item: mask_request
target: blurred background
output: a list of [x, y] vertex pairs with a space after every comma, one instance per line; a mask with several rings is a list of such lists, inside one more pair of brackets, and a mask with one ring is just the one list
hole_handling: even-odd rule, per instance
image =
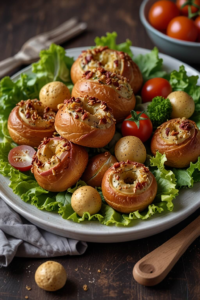
[[86, 32], [66, 43], [62, 44], [65, 48], [84, 46], [88, 46], [92, 45], [95, 37], [105, 35], [106, 32], [116, 31], [118, 34], [118, 42], [123, 42], [127, 38], [131, 40], [134, 47], [135, 46], [152, 49], [154, 45], [148, 37], [139, 19], [139, 8], [142, 1], [138, 0], [98, 0], [94, 1], [90, 0], [47, 0], [49, 1], [41, 0], [26, 1], [22, 0], [0, 0], [0, 61], [17, 53], [25, 42], [30, 38], [39, 34], [53, 29], [65, 21], [76, 16], [79, 20], [87, 23], [88, 27]]

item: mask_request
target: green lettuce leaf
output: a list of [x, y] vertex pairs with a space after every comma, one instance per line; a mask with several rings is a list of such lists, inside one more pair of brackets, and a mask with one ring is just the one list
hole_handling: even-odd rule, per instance
[[187, 170], [187, 171], [192, 178], [193, 178], [194, 182], [200, 182], [200, 157], [199, 157], [197, 162], [195, 163], [190, 163], [190, 167]]
[[[156, 177], [158, 184], [158, 194], [156, 199], [145, 211], [141, 213], [137, 211], [129, 214], [121, 214], [106, 204], [100, 187], [96, 189], [99, 192], [102, 199], [102, 205], [101, 209], [97, 214], [91, 215], [86, 211], [81, 218], [74, 211], [71, 206], [71, 197], [73, 192], [80, 187], [86, 185], [85, 181], [79, 180], [74, 187], [68, 188], [66, 192], [54, 193], [45, 190], [39, 186], [35, 180], [33, 175], [30, 171], [23, 173], [13, 168], [8, 162], [8, 154], [13, 146], [11, 142], [5, 142], [0, 144], [0, 172], [2, 175], [10, 178], [10, 183], [9, 185], [12, 189], [14, 193], [20, 196], [22, 200], [35, 206], [39, 209], [57, 213], [61, 215], [65, 219], [80, 223], [84, 221], [97, 221], [104, 225], [129, 226], [134, 225], [134, 220], [138, 219], [145, 220], [157, 213], [161, 213], [164, 211], [171, 211], [173, 207], [172, 201], [179, 191], [175, 189], [175, 178], [172, 171], [168, 171], [164, 168], [165, 156], [157, 153], [156, 157], [150, 159], [151, 166], [153, 172]], [[190, 172], [194, 173], [200, 166], [193, 166], [192, 164]]]
[[72, 194], [73, 192], [74, 194], [74, 190], [75, 191], [79, 188], [83, 186], [84, 186], [88, 185], [82, 180], [78, 180], [75, 186], [67, 189], [67, 192]]
[[173, 173], [175, 174], [177, 181], [177, 188], [192, 188], [195, 182], [200, 182], [200, 156], [195, 164], [191, 162], [189, 168], [187, 169], [173, 169]]
[[94, 41], [95, 41], [96, 46], [107, 46], [111, 49], [125, 52], [126, 53], [132, 58], [133, 56], [133, 54], [130, 48], [130, 47], [132, 44], [130, 40], [128, 39], [127, 38], [126, 42], [120, 44], [116, 44], [117, 33], [115, 32], [111, 32], [113, 33], [106, 33], [106, 36], [98, 37], [96, 37]]
[[177, 180], [177, 185], [176, 185], [178, 189], [186, 187], [191, 188], [193, 185], [194, 181], [192, 177], [186, 169], [175, 169], [174, 167], [173, 172], [174, 173]]
[[70, 70], [72, 65], [74, 61], [73, 58], [68, 57], [65, 55], [65, 51], [62, 47], [52, 44], [48, 50], [41, 51], [40, 56], [41, 59], [36, 63], [32, 65], [32, 73], [28, 74], [30, 75], [22, 74], [16, 82], [13, 81], [8, 77], [3, 78], [0, 82], [0, 137], [5, 137], [9, 138], [9, 134], [7, 130], [7, 122], [9, 115], [11, 111], [19, 101], [23, 100], [34, 99], [39, 99], [39, 93], [41, 88], [46, 84], [52, 81], [61, 81], [68, 86], [69, 89], [71, 90], [73, 86], [70, 76]]
[[141, 54], [136, 57], [133, 58], [134, 62], [137, 64], [143, 76], [144, 81], [146, 81], [152, 78], [157, 77], [162, 77], [166, 76], [167, 73], [163, 70], [163, 59], [159, 58], [158, 51], [159, 50], [155, 47], [152, 51], [145, 55], [143, 55]]
[[[157, 152], [155, 157], [150, 158], [150, 166], [152, 167], [151, 170], [155, 177], [157, 182], [158, 186], [157, 196], [156, 197], [157, 201], [166, 201], [166, 203], [168, 210], [172, 211], [173, 209], [173, 199], [175, 199], [179, 192], [179, 191], [176, 187], [176, 178], [174, 173], [170, 170], [165, 169], [165, 168], [164, 164], [167, 159], [165, 154], [163, 154], [163, 155], [158, 152]], [[156, 167], [156, 169], [153, 168]]]
[[[71, 220], [79, 223], [87, 220], [89, 221], [93, 221], [97, 220], [103, 224], [108, 226], [113, 224], [117, 226], [129, 226], [133, 225], [133, 220], [139, 219], [144, 220], [148, 219], [152, 216], [157, 213], [161, 213], [165, 211], [173, 211], [173, 199], [177, 196], [179, 191], [176, 188], [176, 180], [175, 176], [172, 171], [166, 170], [164, 164], [166, 160], [166, 156], [159, 153], [157, 153], [155, 157], [150, 157], [151, 170], [156, 178], [158, 185], [158, 193], [156, 197], [155, 203], [149, 205], [145, 211], [141, 213], [138, 211], [128, 214], [122, 214], [114, 210], [114, 209], [107, 205], [102, 194], [101, 188], [97, 188], [97, 189], [101, 196], [102, 200], [102, 207], [98, 214], [91, 215], [87, 212], [80, 218], [72, 209], [70, 205], [70, 201], [66, 201], [66, 205], [60, 207], [59, 212], [64, 219]], [[69, 194], [69, 190], [74, 191], [79, 185], [77, 184], [75, 188], [66, 190], [68, 192], [62, 194], [62, 202], [65, 203], [65, 196]]]
[[[156, 178], [158, 186], [158, 192], [156, 198], [150, 206], [143, 212], [136, 211], [129, 214], [122, 214], [116, 211], [106, 204], [100, 187], [97, 188], [102, 200], [102, 205], [101, 209], [97, 214], [91, 215], [86, 211], [81, 218], [74, 212], [71, 206], [71, 201], [72, 193], [80, 187], [86, 185], [85, 181], [79, 180], [75, 186], [62, 193], [53, 193], [45, 190], [38, 185], [32, 173], [27, 171], [23, 173], [13, 168], [8, 161], [8, 152], [15, 146], [11, 140], [7, 128], [7, 121], [9, 114], [12, 109], [20, 100], [24, 100], [38, 98], [41, 87], [52, 80], [58, 80], [63, 82], [68, 86], [72, 86], [70, 75], [70, 69], [74, 59], [66, 58], [64, 49], [60, 46], [52, 45], [49, 50], [45, 50], [41, 52], [41, 58], [39, 62], [33, 65], [32, 75], [22, 75], [18, 81], [14, 83], [8, 76], [1, 80], [0, 85], [0, 135], [4, 137], [4, 142], [0, 143], [0, 174], [9, 177], [10, 181], [10, 186], [15, 194], [19, 195], [22, 200], [33, 205], [42, 210], [52, 211], [61, 215], [64, 219], [71, 220], [75, 222], [92, 221], [97, 221], [104, 225], [129, 226], [134, 225], [134, 220], [139, 219], [144, 220], [148, 219], [155, 214], [173, 210], [173, 200], [178, 194], [178, 188], [185, 187], [192, 187], [194, 182], [200, 181], [200, 158], [196, 164], [191, 164], [187, 170], [166, 170], [164, 164], [166, 160], [165, 155], [157, 154], [149, 159], [150, 168]], [[162, 77], [167, 74], [162, 69], [162, 60], [158, 55], [158, 51], [155, 47], [148, 55], [140, 55], [134, 59], [143, 73], [144, 80], [154, 77]], [[188, 77], [182, 68], [176, 73], [171, 73], [171, 78], [174, 89], [179, 88], [182, 84], [187, 92], [192, 94], [198, 110], [199, 90], [195, 83], [198, 79], [194, 76]], [[108, 33], [106, 37], [96, 38], [96, 45], [106, 45], [113, 49], [120, 50], [132, 55], [130, 48], [131, 42], [127, 40], [126, 42], [118, 45], [116, 43], [116, 33]], [[113, 152], [116, 141], [122, 136], [117, 131], [114, 138], [105, 148], [95, 149], [98, 153], [108, 150]]]
[[184, 66], [180, 66], [179, 71], [173, 70], [175, 71], [171, 72], [169, 81], [172, 87], [173, 91], [184, 91], [190, 95], [193, 99], [195, 103], [195, 110], [196, 112], [200, 112], [200, 86], [198, 85], [197, 84], [199, 76], [188, 76]]
[[40, 53], [40, 60], [36, 63], [32, 64], [32, 72], [36, 74], [37, 78], [40, 78], [42, 81], [42, 86], [49, 82], [54, 81], [60, 81], [66, 84], [70, 83], [71, 85], [70, 70], [72, 65], [74, 61], [74, 59], [66, 56], [65, 51], [65, 49], [60, 46], [53, 44], [52, 44], [48, 50], [42, 50]]

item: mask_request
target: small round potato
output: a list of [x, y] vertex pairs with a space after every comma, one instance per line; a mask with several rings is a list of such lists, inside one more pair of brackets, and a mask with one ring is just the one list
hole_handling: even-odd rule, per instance
[[172, 118], [180, 118], [184, 117], [188, 119], [189, 118], [191, 117], [194, 112], [195, 108], [195, 104], [193, 98], [185, 92], [183, 91], [177, 91], [170, 93], [167, 98], [170, 100], [172, 107], [171, 119]]
[[43, 103], [43, 105], [51, 108], [55, 111], [57, 111], [58, 110], [57, 105], [61, 103], [66, 99], [68, 99], [72, 96], [70, 96], [70, 92], [66, 85], [61, 82], [57, 81], [53, 82], [51, 82], [42, 87], [42, 88], [40, 91], [39, 97], [41, 102]]
[[37, 284], [40, 288], [45, 290], [48, 291], [55, 291], [60, 289], [65, 285], [67, 278], [67, 274], [64, 268], [61, 264], [54, 261], [47, 261], [39, 266], [35, 274], [35, 280]]
[[84, 212], [89, 212], [91, 216], [92, 215], [96, 213], [100, 210], [102, 203], [101, 197], [97, 190], [94, 188], [90, 186], [85, 186], [81, 187], [74, 192], [71, 199], [71, 205], [73, 209], [79, 216], [83, 216]]
[[144, 145], [140, 139], [134, 136], [125, 136], [118, 141], [115, 146], [115, 157], [116, 157], [118, 161], [125, 161], [129, 160], [135, 162], [144, 163], [146, 159], [146, 149]]

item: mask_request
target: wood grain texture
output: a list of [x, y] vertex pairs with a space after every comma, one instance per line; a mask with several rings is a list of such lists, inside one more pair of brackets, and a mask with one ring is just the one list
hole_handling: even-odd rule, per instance
[[167, 275], [171, 270], [176, 263], [187, 249], [196, 239], [196, 238], [200, 236], [200, 216], [199, 216], [181, 231], [166, 242], [145, 256], [140, 260], [136, 264], [133, 269], [133, 276], [136, 281], [141, 284], [145, 286], [152, 286], [156, 285], [162, 281]]
[[[15, 258], [8, 268], [0, 269], [0, 300], [25, 299], [26, 295], [32, 300], [55, 300], [59, 299], [80, 300], [116, 299], [121, 300], [131, 299], [138, 300], [198, 300], [200, 293], [200, 239], [196, 240], [186, 251], [163, 282], [156, 286], [149, 288], [140, 285], [132, 278], [132, 270], [135, 263], [147, 254], [176, 234], [199, 215], [199, 210], [183, 222], [169, 230], [151, 237], [136, 241], [117, 244], [96, 244], [90, 243], [87, 251], [84, 256], [74, 257], [68, 256], [54, 259], [65, 266], [68, 276], [67, 285], [62, 290], [53, 293], [40, 290], [34, 281], [34, 274], [38, 266], [47, 259], [35, 259]], [[132, 0], [107, 0], [58, 0], [36, 0], [32, 1], [14, 0], [0, 1], [0, 61], [16, 53], [24, 42], [35, 35], [52, 29], [73, 16], [88, 23], [88, 31], [79, 37], [63, 45], [66, 48], [92, 45], [95, 37], [103, 35], [108, 31], [116, 31], [118, 35], [118, 41], [123, 42], [127, 37], [131, 40], [133, 45], [150, 49], [154, 46], [148, 37], [140, 22], [138, 13], [141, 0]], [[88, 284], [88, 292], [83, 291], [83, 284]], [[31, 291], [26, 291], [26, 285], [32, 287]], [[195, 65], [196, 68], [200, 70], [200, 67]]]

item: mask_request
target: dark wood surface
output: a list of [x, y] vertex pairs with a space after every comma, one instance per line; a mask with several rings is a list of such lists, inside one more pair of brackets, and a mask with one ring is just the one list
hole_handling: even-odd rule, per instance
[[[27, 296], [31, 299], [77, 299], [82, 300], [95, 299], [117, 299], [122, 300], [126, 299], [153, 300], [181, 300], [186, 299], [195, 300], [199, 299], [200, 291], [200, 239], [196, 240], [189, 248], [181, 258], [163, 282], [154, 287], [148, 288], [137, 284], [132, 277], [132, 270], [135, 263], [145, 255], [166, 241], [182, 229], [199, 215], [199, 211], [195, 211], [190, 217], [171, 229], [151, 237], [136, 241], [116, 244], [99, 244], [89, 243], [87, 252], [82, 256], [76, 257], [67, 256], [53, 259], [63, 264], [68, 274], [68, 280], [66, 286], [58, 292], [51, 293], [43, 291], [36, 286], [34, 279], [34, 274], [38, 266], [47, 259], [35, 259], [15, 258], [8, 268], [0, 269], [0, 300], [23, 299]], [[107, 32], [118, 31], [118, 41], [123, 42], [127, 37], [131, 40], [133, 45], [150, 49], [154, 46], [148, 37], [139, 19], [139, 7], [142, 1], [136, 0], [112, 1], [100, 0], [93, 1], [69, 0], [58, 0], [39, 1], [8, 0], [0, 2], [0, 60], [4, 59], [15, 54], [26, 40], [35, 35], [52, 29], [71, 17], [75, 16], [89, 24], [87, 32], [63, 45], [66, 48], [92, 45], [95, 37], [103, 35]], [[83, 284], [88, 284], [88, 292], [83, 291]], [[31, 291], [26, 291], [26, 285], [32, 287]], [[199, 66], [195, 66], [198, 70]]]

